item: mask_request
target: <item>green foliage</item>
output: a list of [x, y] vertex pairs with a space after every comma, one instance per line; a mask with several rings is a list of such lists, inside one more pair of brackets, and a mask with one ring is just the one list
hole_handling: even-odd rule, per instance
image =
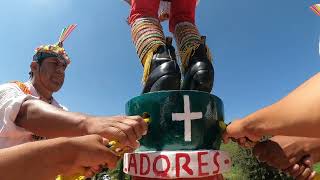
[[233, 165], [232, 169], [229, 173], [225, 173], [224, 176], [226, 179], [237, 180], [249, 180], [247, 179], [254, 180], [267, 180], [271, 179], [276, 180], [289, 180], [293, 178], [288, 177], [286, 174], [282, 173], [275, 169], [270, 167], [263, 163], [261, 163], [252, 155], [252, 151], [248, 149], [245, 149], [240, 147], [235, 143], [230, 143], [226, 145], [222, 145], [221, 150], [228, 152], [229, 152], [231, 157], [232, 157]]
[[314, 170], [318, 173], [320, 173], [320, 163], [314, 165]]

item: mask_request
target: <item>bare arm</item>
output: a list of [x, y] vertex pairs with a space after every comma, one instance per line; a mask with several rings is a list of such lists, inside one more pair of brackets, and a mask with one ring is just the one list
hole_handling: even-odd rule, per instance
[[320, 138], [319, 127], [320, 129], [320, 73], [318, 73], [293, 91], [290, 94], [274, 104], [253, 113], [242, 119], [232, 122], [227, 128], [224, 138], [226, 143], [230, 137], [232, 137], [237, 139], [246, 137], [255, 142], [265, 135], [279, 135], [296, 136], [315, 137]]
[[62, 138], [57, 139], [31, 143], [27, 143], [22, 145], [16, 146], [9, 148], [0, 150], [0, 169], [1, 179], [9, 179], [13, 180], [24, 179], [28, 180], [35, 179], [39, 180], [54, 179], [54, 177], [58, 175], [59, 172], [63, 172], [64, 169], [63, 164], [67, 165], [70, 164], [72, 158], [65, 157], [65, 159], [61, 159], [61, 152], [57, 151], [65, 142]]
[[28, 100], [23, 103], [15, 123], [19, 126], [24, 128], [38, 135], [50, 138], [61, 137], [68, 137], [92, 134], [98, 134], [108, 139], [119, 141], [122, 146], [129, 146], [135, 148], [139, 146], [138, 140], [144, 135], [146, 134], [148, 127], [147, 123], [139, 116], [116, 116], [110, 117], [104, 116], [98, 117], [85, 115], [80, 113], [68, 112], [58, 108], [39, 100]]
[[85, 121], [88, 116], [83, 114], [64, 111], [64, 110], [57, 108], [40, 100], [26, 100], [22, 105], [19, 113], [15, 122], [19, 126], [24, 128], [38, 135], [43, 136], [50, 138], [65, 136], [66, 137], [83, 135], [87, 134], [85, 125]]
[[72, 174], [80, 172], [84, 170], [85, 171], [87, 167], [93, 167], [105, 164], [110, 168], [114, 168], [119, 159], [115, 154], [105, 147], [106, 143], [103, 138], [97, 135], [90, 135], [86, 136], [71, 138], [59, 138], [48, 140], [33, 142], [20, 145], [5, 149], [0, 149], [0, 171], [1, 179], [20, 180], [20, 179], [31, 180], [52, 180], [59, 174]]
[[278, 102], [274, 104], [256, 112], [243, 119], [248, 122], [246, 122], [249, 129], [253, 129], [253, 133], [254, 132], [260, 133], [264, 135], [284, 135], [295, 136], [320, 137], [319, 129], [320, 127], [320, 73], [318, 73], [289, 94], [289, 95], [282, 99]]

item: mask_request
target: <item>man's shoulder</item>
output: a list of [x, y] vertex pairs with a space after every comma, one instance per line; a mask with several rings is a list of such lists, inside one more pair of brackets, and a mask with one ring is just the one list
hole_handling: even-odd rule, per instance
[[14, 93], [21, 93], [22, 91], [18, 86], [17, 84], [11, 82], [9, 83], [0, 84], [0, 93], [11, 93], [9, 92]]
[[5, 83], [0, 85], [0, 107], [1, 107], [6, 103], [15, 99], [19, 97], [21, 97], [25, 95], [24, 93], [16, 84], [12, 83]]

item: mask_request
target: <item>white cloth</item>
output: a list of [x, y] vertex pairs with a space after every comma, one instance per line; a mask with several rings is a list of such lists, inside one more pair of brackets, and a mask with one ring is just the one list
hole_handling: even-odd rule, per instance
[[[13, 83], [8, 83], [0, 85], [0, 149], [32, 141], [34, 141], [36, 136], [31, 132], [25, 129], [20, 127], [15, 124], [15, 120], [19, 112], [21, 106], [24, 101], [31, 99], [40, 99], [39, 95], [36, 90], [30, 82], [25, 82], [26, 87], [31, 91], [31, 95], [25, 93], [19, 88], [17, 84]], [[59, 108], [67, 110], [64, 106], [60, 105], [54, 98], [51, 104]]]

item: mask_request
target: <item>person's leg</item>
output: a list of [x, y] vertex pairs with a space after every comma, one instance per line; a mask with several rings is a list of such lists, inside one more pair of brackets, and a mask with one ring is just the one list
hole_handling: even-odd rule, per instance
[[134, 43], [139, 57], [144, 68], [143, 79], [144, 86], [143, 93], [154, 91], [177, 89], [179, 89], [180, 83], [180, 72], [179, 68], [176, 63], [171, 56], [169, 51], [166, 47], [166, 40], [163, 32], [162, 27], [158, 18], [158, 12], [160, 0], [131, 0], [131, 11], [129, 19], [129, 23], [131, 27], [131, 31], [132, 39]]
[[211, 62], [211, 54], [209, 50], [205, 44], [205, 38], [202, 38], [195, 24], [195, 12], [197, 0], [172, 0], [172, 4], [169, 23], [170, 27], [170, 31], [173, 32], [179, 51], [180, 57], [184, 72], [184, 80], [182, 85], [182, 89], [187, 90], [197, 90], [209, 92], [211, 91], [213, 86], [214, 72]]
[[191, 49], [194, 49], [199, 46], [199, 45], [201, 41], [201, 37], [199, 32], [195, 24], [195, 17], [196, 1], [198, 0], [172, 0], [171, 6], [170, 19], [169, 26], [170, 30], [174, 35], [181, 58], [182, 63], [185, 68], [187, 62], [186, 53], [187, 51], [191, 51]]
[[131, 33], [133, 42], [135, 45], [137, 52], [142, 64], [145, 65], [146, 55], [151, 52], [156, 50], [160, 45], [165, 45], [165, 38], [163, 32], [162, 27], [158, 19], [158, 12], [159, 4], [160, 0], [131, 0], [131, 12], [129, 18], [129, 23], [131, 26]]
[[194, 25], [195, 25], [195, 11], [197, 0], [172, 0], [171, 5], [170, 19], [169, 26], [170, 32], [174, 33], [174, 31], [176, 27], [176, 25], [182, 22], [188, 22]]
[[147, 17], [150, 18], [158, 19], [158, 12], [160, 0], [131, 0], [131, 10], [129, 18], [129, 22], [130, 24], [134, 23], [136, 19], [143, 18]]

